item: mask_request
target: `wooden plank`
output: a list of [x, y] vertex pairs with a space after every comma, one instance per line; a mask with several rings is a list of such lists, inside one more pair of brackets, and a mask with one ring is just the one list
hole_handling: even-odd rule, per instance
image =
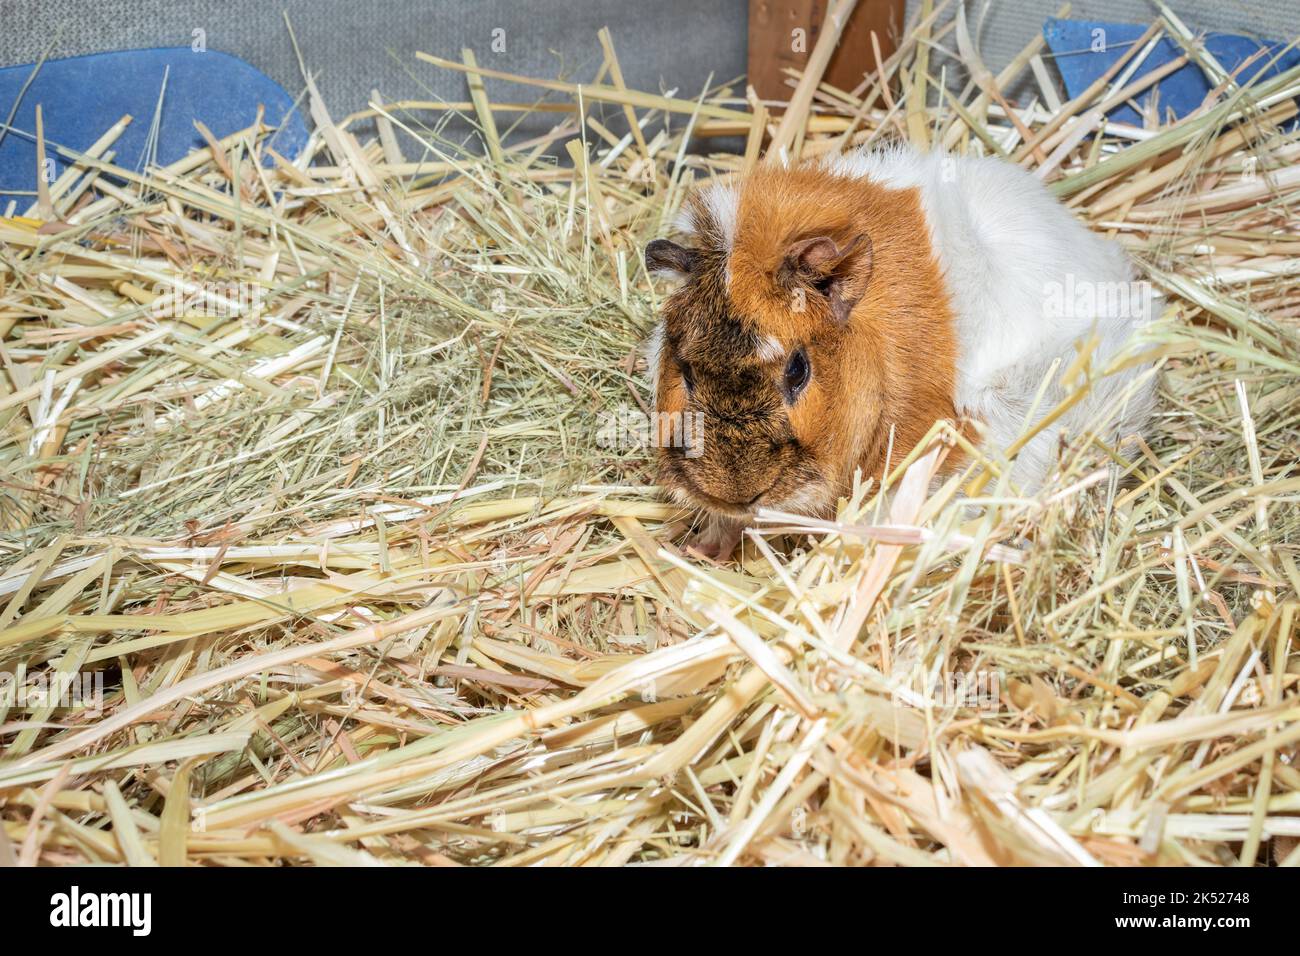
[[[748, 80], [764, 100], [789, 100], [793, 91], [782, 71], [788, 68], [803, 69], [820, 35], [831, 0], [750, 0], [748, 36]], [[861, 0], [849, 18], [840, 42], [830, 60], [823, 81], [846, 92], [854, 89], [874, 66], [870, 32], [877, 32], [883, 57], [889, 57], [896, 48], [895, 39], [904, 26], [904, 0]]]

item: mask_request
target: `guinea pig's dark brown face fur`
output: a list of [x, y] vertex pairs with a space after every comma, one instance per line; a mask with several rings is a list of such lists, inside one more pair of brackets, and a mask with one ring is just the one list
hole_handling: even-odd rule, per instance
[[[826, 513], [850, 486], [854, 469], [879, 474], [893, 429], [900, 458], [937, 418], [951, 416], [953, 368], [952, 322], [914, 191], [892, 191], [806, 167], [753, 173], [741, 187], [716, 185], [690, 198], [684, 214], [690, 246], [657, 239], [645, 249], [650, 271], [676, 274], [683, 282], [665, 303], [651, 346], [661, 484], [678, 499], [736, 519], [750, 518], [760, 506], [809, 514]], [[897, 325], [905, 322], [904, 338], [920, 329], [930, 342], [913, 373], [898, 369]]]
[[814, 446], [818, 439], [815, 408], [827, 399], [835, 369], [828, 357], [835, 347], [838, 331], [827, 327], [819, 338], [803, 337], [790, 348], [770, 342], [739, 311], [726, 289], [726, 262], [717, 252], [697, 251], [689, 279], [665, 306], [656, 400], [661, 482], [680, 497], [719, 513], [735, 516], [749, 515], [759, 505], [776, 506], [784, 502], [802, 501], [823, 484]]

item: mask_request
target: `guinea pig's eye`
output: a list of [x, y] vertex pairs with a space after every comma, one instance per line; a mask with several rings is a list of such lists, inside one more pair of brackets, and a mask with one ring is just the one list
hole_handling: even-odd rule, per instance
[[695, 387], [695, 382], [692, 369], [688, 362], [678, 360], [678, 364], [679, 370], [685, 386], [688, 391], [693, 392]]
[[787, 397], [790, 402], [794, 401], [806, 385], [810, 377], [811, 367], [805, 352], [802, 348], [797, 350], [790, 356], [784, 374], [784, 384]]

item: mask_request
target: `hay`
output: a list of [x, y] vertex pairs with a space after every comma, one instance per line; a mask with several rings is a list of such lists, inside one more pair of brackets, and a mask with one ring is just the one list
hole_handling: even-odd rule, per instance
[[[28, 863], [835, 864], [1251, 864], [1286, 855], [1300, 831], [1298, 600], [1300, 361], [1295, 106], [1300, 70], [1252, 85], [1226, 78], [1194, 117], [1124, 128], [1103, 114], [1145, 87], [1126, 73], [1146, 44], [1086, 95], [1062, 104], [1035, 42], [998, 77], [983, 69], [962, 18], [941, 25], [941, 2], [857, 90], [830, 89], [814, 71], [791, 78], [793, 107], [782, 115], [733, 86], [655, 94], [626, 90], [608, 33], [594, 84], [525, 80], [463, 61], [420, 58], [470, 76], [466, 104], [372, 102], [365, 114], [335, 122], [309, 80], [304, 103], [316, 126], [304, 155], [286, 162], [259, 121], [174, 165], [136, 174], [111, 162], [116, 125], [28, 210], [0, 222], [0, 456], [3, 460], [0, 686], [0, 858]], [[1077, 436], [1051, 485], [1033, 498], [1017, 494], [996, 451], [932, 489], [931, 475], [960, 434], [947, 424], [893, 469], [883, 489], [864, 482], [830, 521], [772, 513], [732, 565], [699, 563], [680, 550], [694, 517], [657, 499], [648, 449], [601, 444], [601, 423], [650, 404], [636, 350], [663, 293], [645, 278], [638, 249], [665, 229], [692, 184], [781, 156], [807, 156], [897, 138], [1024, 162], [1095, 228], [1125, 244], [1163, 295], [1163, 314], [1136, 347], [1161, 367], [1161, 412], [1149, 443], [1111, 448], [1094, 434]], [[55, 675], [103, 680], [99, 712], [32, 694]], [[542, 102], [493, 105], [488, 90], [497, 77], [532, 83]], [[1173, 35], [1214, 76], [1195, 38], [1166, 16], [1148, 36]], [[557, 124], [524, 143], [512, 130], [521, 111]], [[481, 134], [457, 144], [446, 121], [459, 105]], [[699, 152], [717, 134], [747, 138], [743, 154]], [[1012, 104], [1002, 91], [1024, 76], [1037, 82], [1031, 103]], [[1066, 378], [1078, 392], [1097, 374], [1084, 352]], [[942, 92], [959, 64], [974, 78], [963, 92]]]

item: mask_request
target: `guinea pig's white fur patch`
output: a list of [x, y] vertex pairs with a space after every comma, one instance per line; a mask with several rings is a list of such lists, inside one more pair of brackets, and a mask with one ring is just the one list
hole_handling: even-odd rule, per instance
[[773, 362], [778, 360], [784, 356], [785, 352], [784, 348], [779, 340], [771, 336], [767, 336], [759, 341], [756, 352], [757, 357], [762, 361], [767, 362]]
[[716, 243], [717, 250], [729, 253], [734, 245], [739, 211], [740, 190], [733, 182], [713, 182], [701, 187], [697, 195], [702, 211], [695, 203], [688, 203], [682, 209], [675, 224], [680, 231], [712, 245]]
[[647, 364], [647, 375], [651, 388], [651, 398], [653, 402], [658, 394], [659, 371], [665, 333], [665, 325], [662, 320], [656, 323], [644, 345], [644, 353]]

